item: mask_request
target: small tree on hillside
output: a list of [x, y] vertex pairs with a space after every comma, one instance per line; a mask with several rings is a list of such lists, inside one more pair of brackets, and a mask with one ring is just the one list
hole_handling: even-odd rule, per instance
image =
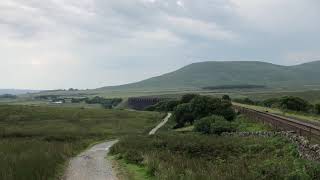
[[281, 108], [286, 110], [301, 111], [305, 112], [309, 110], [310, 110], [311, 105], [306, 101], [305, 100], [298, 97], [294, 97], [290, 96], [289, 97], [285, 97], [281, 98], [280, 102], [280, 106]]
[[231, 122], [227, 121], [226, 120], [226, 119], [221, 116], [217, 116], [213, 115], [214, 116], [209, 116], [201, 119], [195, 122], [195, 126], [194, 130], [198, 132], [200, 132], [204, 134], [217, 134], [219, 135], [223, 133], [224, 132], [230, 132], [235, 131], [235, 129]]
[[190, 122], [189, 123], [193, 124], [194, 118], [194, 117], [191, 110], [190, 105], [189, 103], [183, 103], [185, 104], [181, 104], [176, 107], [174, 112], [173, 115], [174, 118], [177, 124], [175, 127], [176, 128], [183, 127], [186, 123]]
[[229, 95], [223, 95], [222, 98], [222, 100], [231, 101], [231, 99]]
[[198, 96], [200, 95], [194, 94], [186, 94], [182, 96], [181, 99], [181, 103], [188, 103], [193, 99]]
[[320, 114], [320, 104], [316, 104], [315, 107], [315, 109], [317, 114]]

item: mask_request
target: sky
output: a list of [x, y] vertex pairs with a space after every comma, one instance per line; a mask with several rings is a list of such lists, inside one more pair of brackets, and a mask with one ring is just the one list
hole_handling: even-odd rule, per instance
[[0, 0], [0, 88], [41, 89], [77, 88], [84, 89], [123, 84], [138, 81], [172, 71], [191, 63], [205, 61], [264, 61], [284, 65], [293, 65], [316, 60], [320, 60], [320, 0], [314, 0], [44, 0]]

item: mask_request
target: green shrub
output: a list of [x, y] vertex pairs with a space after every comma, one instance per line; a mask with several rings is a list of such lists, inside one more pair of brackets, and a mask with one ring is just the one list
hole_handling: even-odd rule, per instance
[[220, 116], [209, 116], [211, 117], [206, 117], [196, 121], [195, 126], [195, 131], [200, 132], [204, 134], [217, 134], [219, 135], [224, 132], [230, 132], [235, 131], [235, 127], [229, 122], [227, 120]]
[[289, 110], [298, 111], [307, 112], [309, 110], [311, 105], [306, 101], [305, 100], [298, 97], [287, 96], [280, 99], [280, 106], [282, 109]]
[[280, 99], [276, 98], [269, 98], [271, 99], [267, 99], [262, 102], [262, 105], [267, 107], [271, 107], [269, 108], [274, 107], [279, 107], [280, 105]]
[[180, 101], [182, 102], [180, 103], [190, 103], [191, 100], [200, 95], [194, 94], [186, 94], [182, 96]]
[[134, 157], [138, 151], [144, 159], [142, 163], [150, 171], [151, 179], [160, 180], [170, 180], [181, 179], [194, 180], [198, 179], [205, 180], [219, 179], [224, 180], [228, 179], [232, 180], [237, 179], [257, 179], [261, 180], [274, 179], [319, 179], [320, 172], [320, 168], [319, 164], [300, 159], [296, 147], [287, 140], [279, 137], [261, 138], [263, 137], [243, 137], [205, 136], [192, 133], [186, 134], [168, 132], [151, 137], [147, 136], [128, 136], [123, 138], [111, 148], [111, 154], [120, 154], [121, 155], [131, 153]]
[[232, 101], [243, 104], [254, 105], [258, 103], [248, 98], [243, 98], [245, 99], [235, 99]]
[[236, 130], [236, 129], [230, 122], [225, 120], [226, 119], [216, 119], [216, 122], [211, 125], [211, 132], [212, 134], [216, 134], [220, 135], [224, 132], [232, 132]]
[[210, 134], [211, 132], [211, 128], [212, 124], [216, 123], [215, 122], [215, 119], [212, 117], [207, 117], [203, 118], [195, 122], [194, 126], [194, 130], [198, 132], [201, 132], [205, 134]]
[[226, 120], [230, 121], [234, 120], [235, 116], [236, 118], [236, 113], [229, 103], [227, 102], [228, 104], [223, 105], [221, 109], [218, 109], [212, 113], [220, 116], [223, 116]]
[[222, 98], [222, 100], [231, 101], [231, 99], [229, 95], [223, 95]]
[[162, 101], [154, 105], [147, 107], [146, 110], [151, 111], [157, 111], [164, 112], [173, 111], [180, 103], [180, 101], [176, 100], [164, 100], [166, 101]]
[[[176, 128], [181, 127], [182, 127], [187, 123], [193, 124], [193, 122], [204, 117], [206, 117], [212, 115], [216, 115], [224, 117], [226, 120], [231, 121], [235, 118], [236, 114], [233, 109], [232, 106], [231, 101], [225, 100], [223, 100], [219, 98], [212, 98], [214, 97], [196, 95], [188, 94], [183, 97], [183, 102], [188, 102], [190, 99], [190, 103], [184, 103], [180, 104], [174, 108], [173, 117], [177, 123]], [[172, 102], [173, 105], [178, 102]], [[154, 109], [154, 107], [150, 107], [150, 109]]]
[[315, 107], [315, 109], [317, 114], [320, 114], [320, 104], [316, 104]]
[[227, 119], [229, 120], [233, 120], [235, 114], [233, 108], [232, 110], [232, 105], [230, 101], [224, 101], [220, 100], [222, 99], [205, 96], [197, 96], [190, 102], [190, 106], [193, 114], [196, 119], [198, 119], [211, 115], [217, 115], [222, 116]]
[[185, 104], [181, 104], [176, 107], [174, 112], [173, 115], [174, 118], [177, 124], [175, 128], [182, 127], [188, 122], [192, 124], [194, 120], [194, 116], [193, 116], [191, 108], [189, 103], [183, 103]]

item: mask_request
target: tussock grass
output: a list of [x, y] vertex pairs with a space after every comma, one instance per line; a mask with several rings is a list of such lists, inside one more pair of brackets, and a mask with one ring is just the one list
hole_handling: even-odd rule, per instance
[[135, 112], [115, 110], [70, 108], [22, 106], [0, 106], [0, 179], [11, 180], [15, 180], [19, 179], [28, 180], [58, 179], [62, 173], [68, 159], [86, 148], [92, 143], [103, 140], [122, 136], [146, 133], [151, 129], [161, 120], [162, 114], [147, 112]]
[[298, 154], [295, 147], [286, 140], [279, 138], [268, 138], [248, 137], [244, 138], [213, 136], [207, 136], [192, 134], [170, 133], [168, 134], [162, 134], [150, 137], [142, 136], [132, 136], [123, 138], [119, 143], [112, 147], [111, 153], [120, 155], [119, 157], [133, 164], [143, 165], [148, 169], [148, 173], [156, 179], [190, 179], [194, 180], [199, 179], [262, 179], [320, 179], [320, 166], [298, 158]]

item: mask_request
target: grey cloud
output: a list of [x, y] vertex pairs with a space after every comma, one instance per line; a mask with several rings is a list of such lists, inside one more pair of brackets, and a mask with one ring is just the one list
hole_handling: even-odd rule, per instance
[[[82, 88], [90, 88], [108, 85], [126, 83], [167, 72], [179, 67], [195, 61], [212, 60], [263, 60], [281, 64], [294, 64], [300, 62], [317, 58], [320, 48], [317, 43], [320, 39], [317, 35], [320, 25], [316, 23], [320, 15], [320, 9], [319, 2], [315, 0], [306, 1], [292, 0], [263, 0], [259, 1], [251, 0], [205, 0], [199, 1], [187, 0], [144, 0], [48, 0], [1, 0], [0, 5], [0, 47], [3, 52], [0, 62], [4, 64], [1, 68], [0, 77], [10, 73], [11, 79], [0, 79], [4, 88], [18, 87], [23, 88], [64, 88], [72, 86]], [[60, 77], [55, 75], [54, 68], [59, 68], [59, 74], [66, 74]], [[13, 73], [17, 65], [21, 73]], [[50, 79], [53, 83], [46, 83], [46, 79]], [[27, 80], [23, 77], [34, 77]]]

